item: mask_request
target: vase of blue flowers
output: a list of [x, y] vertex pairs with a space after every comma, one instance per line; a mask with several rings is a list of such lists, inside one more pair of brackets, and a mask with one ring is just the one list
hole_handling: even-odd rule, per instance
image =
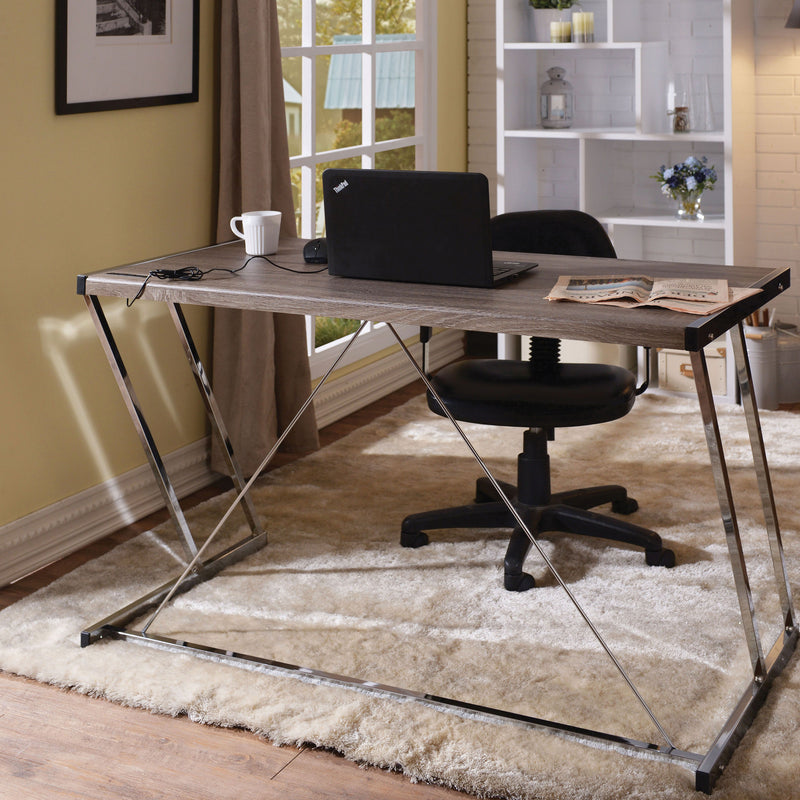
[[707, 166], [708, 159], [704, 156], [700, 160], [694, 156], [690, 156], [684, 161], [669, 167], [662, 165], [656, 174], [650, 176], [661, 184], [661, 193], [678, 202], [677, 215], [679, 219], [694, 221], [702, 221], [704, 217], [701, 208], [701, 201], [703, 193], [708, 190], [712, 190], [717, 179], [717, 174], [714, 166]]

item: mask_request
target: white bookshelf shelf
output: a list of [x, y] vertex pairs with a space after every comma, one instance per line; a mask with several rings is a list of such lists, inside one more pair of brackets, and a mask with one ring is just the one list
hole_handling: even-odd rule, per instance
[[618, 225], [674, 228], [688, 232], [702, 228], [709, 230], [724, 230], [726, 224], [724, 214], [720, 212], [704, 212], [704, 219], [700, 221], [688, 221], [679, 219], [670, 207], [670, 199], [664, 198], [664, 209], [624, 208], [613, 208], [600, 212], [596, 216], [604, 225]]
[[[654, 228], [674, 228], [682, 238], [672, 246], [675, 260], [684, 260], [692, 248], [691, 239], [698, 238], [697, 252], [706, 260], [733, 260], [732, 158], [731, 69], [730, 59], [732, 20], [719, 0], [675, 0], [667, 5], [656, 0], [582, 0], [581, 8], [595, 12], [597, 42], [588, 43], [557, 43], [532, 41], [531, 8], [519, 0], [497, 0], [497, 53], [498, 212], [534, 208], [578, 208], [596, 216], [608, 226], [621, 257], [670, 259], [669, 240], [652, 232]], [[688, 223], [677, 219], [651, 176], [661, 164], [676, 164], [690, 155], [707, 158], [717, 169], [718, 181], [702, 222]], [[711, 108], [703, 128], [676, 134], [668, 114], [670, 81], [677, 72], [706, 75]], [[543, 129], [539, 119], [539, 92], [549, 66], [561, 66], [574, 90], [574, 122], [566, 129]], [[696, 29], [693, 21], [703, 19], [703, 25]]]
[[725, 133], [721, 131], [699, 131], [683, 134], [678, 134], [666, 132], [660, 133], [642, 133], [633, 127], [616, 128], [610, 127], [600, 128], [574, 127], [566, 129], [547, 129], [539, 127], [516, 129], [507, 129], [502, 133], [507, 139], [544, 138], [630, 140], [635, 137], [638, 141], [647, 142], [662, 142], [673, 146], [677, 146], [688, 143], [707, 142], [725, 144]]
[[505, 50], [510, 51], [556, 51], [579, 50], [583, 51], [600, 50], [624, 50], [641, 49], [643, 42], [596, 42], [578, 43], [525, 42], [507, 42], [503, 45]]

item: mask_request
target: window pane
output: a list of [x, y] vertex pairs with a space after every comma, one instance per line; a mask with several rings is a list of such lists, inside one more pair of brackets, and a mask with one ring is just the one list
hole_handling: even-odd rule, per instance
[[301, 172], [301, 168], [292, 168], [290, 171], [290, 176], [296, 225], [298, 236], [302, 230], [302, 193]]
[[316, 37], [317, 44], [326, 45], [335, 43], [334, 37], [340, 34], [355, 34], [360, 35], [362, 31], [362, 5], [361, 0], [317, 0], [316, 9], [316, 22], [317, 26]]
[[415, 132], [415, 116], [414, 109], [390, 109], [376, 110], [375, 133], [376, 141], [386, 141], [399, 138], [413, 136]]
[[[415, 135], [415, 51], [379, 52], [376, 58], [376, 104], [375, 141], [381, 141]], [[396, 41], [414, 37], [408, 34], [378, 35], [378, 41]]]
[[302, 115], [302, 84], [301, 61], [300, 57], [282, 58], [283, 83], [287, 132], [290, 156], [300, 155], [302, 151], [302, 137], [301, 133]]
[[[323, 108], [318, 114], [325, 119], [326, 132], [332, 132], [333, 138], [329, 147], [319, 149], [332, 149], [362, 144], [362, 55], [357, 52], [336, 54], [325, 58], [326, 71], [320, 70], [318, 80], [325, 81]], [[337, 37], [337, 39], [345, 39], [351, 43], [360, 43], [361, 36]]]
[[378, 0], [376, 7], [376, 33], [416, 33], [416, 0]]
[[[318, 136], [322, 145], [319, 149], [329, 149], [362, 144], [362, 61], [360, 53], [341, 53], [319, 59], [318, 82], [324, 88], [322, 109], [318, 110]], [[381, 52], [376, 55], [376, 119], [375, 142], [415, 135], [415, 52], [409, 51]], [[378, 35], [378, 42], [405, 40], [409, 38], [408, 34]], [[343, 37], [357, 44], [361, 37]], [[332, 129], [334, 138], [332, 142], [328, 139]]]
[[318, 317], [315, 322], [315, 348], [319, 348], [326, 344], [336, 341], [358, 330], [361, 323], [357, 320], [336, 318]]
[[416, 166], [416, 150], [414, 146], [376, 153], [375, 158], [375, 168], [380, 169], [405, 170], [413, 170]]
[[277, 0], [280, 40], [281, 46], [284, 47], [301, 45], [302, 7], [302, 0]]
[[[331, 56], [321, 56], [316, 59], [317, 71], [317, 87], [316, 120], [317, 152], [334, 149], [343, 145], [337, 144], [338, 126], [345, 120], [349, 122], [357, 121], [360, 125], [361, 113], [361, 62], [359, 54], [343, 54]], [[356, 144], [361, 143], [360, 135]]]

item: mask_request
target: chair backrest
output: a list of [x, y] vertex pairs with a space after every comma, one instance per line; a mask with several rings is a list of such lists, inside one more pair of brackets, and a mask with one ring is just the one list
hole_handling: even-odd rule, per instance
[[494, 250], [521, 252], [616, 258], [616, 252], [603, 226], [592, 215], [576, 210], [535, 210], [505, 213], [491, 219], [492, 246]]
[[[616, 258], [615, 249], [603, 226], [591, 215], [577, 210], [533, 210], [501, 214], [491, 220], [492, 249], [502, 251]], [[560, 362], [560, 341], [556, 339], [531, 336], [529, 344], [529, 360], [539, 374], [553, 374]]]

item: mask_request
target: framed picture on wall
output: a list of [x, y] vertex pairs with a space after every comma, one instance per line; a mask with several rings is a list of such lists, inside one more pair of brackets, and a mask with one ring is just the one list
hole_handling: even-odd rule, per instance
[[56, 0], [56, 114], [67, 114], [192, 102], [198, 101], [199, 0]]

